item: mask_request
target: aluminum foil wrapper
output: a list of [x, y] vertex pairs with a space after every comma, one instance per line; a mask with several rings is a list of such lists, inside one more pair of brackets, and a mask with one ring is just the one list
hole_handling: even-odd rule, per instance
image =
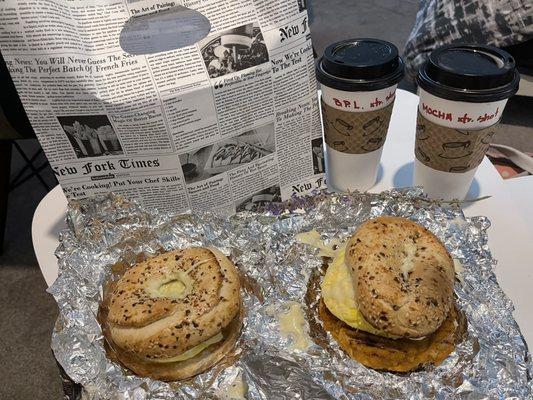
[[[173, 215], [144, 210], [139, 205], [112, 194], [70, 204], [67, 218], [69, 229], [61, 233], [58, 251], [60, 276], [49, 290], [57, 301], [60, 312], [52, 337], [52, 348], [58, 361], [70, 377], [83, 385], [83, 399], [316, 399], [456, 399], [526, 399], [532, 396], [531, 369], [527, 347], [513, 316], [513, 305], [500, 288], [493, 271], [496, 263], [487, 245], [488, 220], [483, 217], [465, 218], [458, 205], [436, 203], [423, 198], [418, 188], [374, 194], [336, 194], [320, 193], [314, 196], [268, 207], [258, 212], [248, 212], [229, 217], [210, 213]], [[455, 350], [441, 365], [406, 374], [385, 373], [369, 369], [346, 356], [323, 327], [316, 314], [323, 261], [317, 256], [318, 250], [296, 241], [295, 234], [316, 229], [326, 242], [335, 238], [346, 239], [363, 221], [381, 215], [394, 215], [409, 218], [423, 225], [439, 237], [453, 257], [462, 263], [461, 279], [455, 286], [458, 307], [467, 318], [467, 329]], [[105, 282], [113, 278], [112, 265], [118, 262], [132, 264], [140, 253], [149, 256], [158, 252], [188, 246], [215, 246], [231, 258], [242, 273], [245, 314], [243, 330], [231, 362], [226, 362], [187, 381], [168, 383], [136, 376], [108, 358], [104, 349], [102, 331], [96, 318]], [[302, 350], [295, 349], [293, 335], [284, 335], [280, 328], [279, 318], [291, 304], [301, 304], [310, 346]]]

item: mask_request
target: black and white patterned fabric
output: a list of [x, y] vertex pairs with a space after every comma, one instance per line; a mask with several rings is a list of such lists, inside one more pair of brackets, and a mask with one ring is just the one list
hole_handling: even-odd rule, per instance
[[501, 48], [533, 40], [533, 0], [421, 0], [414, 27], [407, 41], [403, 56], [406, 64], [406, 78], [413, 82], [419, 68], [434, 49], [445, 44], [461, 42], [470, 43], [479, 43], [493, 45]]

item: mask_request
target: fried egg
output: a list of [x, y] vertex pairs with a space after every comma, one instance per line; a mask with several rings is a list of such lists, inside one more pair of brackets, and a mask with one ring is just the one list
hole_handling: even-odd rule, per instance
[[338, 252], [327, 270], [321, 287], [323, 299], [325, 304], [331, 313], [351, 327], [380, 336], [388, 337], [389, 335], [375, 328], [366, 321], [360, 311], [356, 302], [355, 291], [349, 268], [345, 262], [345, 245]]

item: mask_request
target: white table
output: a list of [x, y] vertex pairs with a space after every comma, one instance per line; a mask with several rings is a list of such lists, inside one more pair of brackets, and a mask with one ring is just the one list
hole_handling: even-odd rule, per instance
[[[497, 277], [503, 289], [513, 301], [516, 307], [515, 316], [528, 343], [533, 343], [533, 306], [530, 301], [530, 293], [533, 287], [533, 183], [533, 177], [516, 178], [504, 181], [486, 157], [478, 169], [469, 196], [473, 198], [484, 196], [493, 196], [489, 199], [470, 204], [463, 208], [466, 216], [486, 215], [491, 220], [492, 226], [489, 232], [489, 245], [495, 258], [499, 260], [496, 270]], [[410, 92], [398, 90], [389, 130], [382, 157], [382, 170], [379, 175], [377, 185], [370, 191], [377, 192], [396, 187], [411, 186], [413, 164], [416, 117], [418, 97]], [[57, 277], [58, 267], [54, 252], [58, 244], [58, 232], [65, 227], [64, 219], [67, 201], [58, 185], [41, 202], [35, 211], [32, 227], [32, 235], [36, 256], [47, 284], [51, 285]]]

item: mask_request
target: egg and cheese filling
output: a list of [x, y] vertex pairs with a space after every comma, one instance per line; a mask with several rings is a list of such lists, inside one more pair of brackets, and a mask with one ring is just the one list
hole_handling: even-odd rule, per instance
[[324, 302], [330, 312], [351, 327], [373, 334], [385, 337], [391, 337], [388, 334], [375, 328], [365, 320], [358, 307], [356, 300], [354, 287], [349, 268], [345, 262], [345, 253], [346, 245], [338, 250], [337, 254], [327, 269], [321, 288]]
[[159, 359], [150, 359], [150, 362], [163, 363], [168, 363], [184, 361], [194, 357], [210, 346], [219, 342], [223, 339], [223, 335], [219, 332], [218, 334], [205, 341], [200, 343], [192, 348], [177, 356], [171, 358]]

